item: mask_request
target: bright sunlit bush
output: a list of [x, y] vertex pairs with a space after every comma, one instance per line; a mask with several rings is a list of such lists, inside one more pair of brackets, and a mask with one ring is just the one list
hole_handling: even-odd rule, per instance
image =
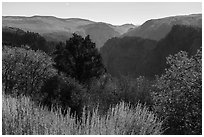
[[155, 110], [159, 115], [165, 119], [164, 126], [166, 129], [165, 134], [202, 134], [202, 52], [200, 48], [195, 56], [189, 57], [187, 53], [182, 51], [172, 56], [172, 55], [167, 58], [167, 63], [171, 66], [166, 71], [157, 81], [155, 85], [154, 100], [155, 106]]
[[[5, 91], [6, 94], [25, 94], [30, 95], [33, 93], [38, 92], [43, 84], [43, 82], [45, 79], [50, 77], [56, 74], [56, 70], [52, 68], [52, 59], [45, 53], [40, 51], [28, 50], [21, 48], [16, 47], [10, 48], [6, 46], [5, 45], [2, 51], [2, 80]], [[17, 93], [17, 91], [21, 91], [19, 92]]]
[[[45, 108], [41, 108], [37, 106], [28, 98], [23, 96], [18, 98], [13, 98], [7, 95], [3, 95], [3, 101], [2, 108], [3, 106], [2, 117], [2, 134], [27, 135], [76, 135], [74, 134], [83, 135], [92, 135], [96, 134], [103, 135], [131, 134], [152, 134], [156, 135], [162, 133], [162, 121], [158, 120], [156, 116], [145, 108], [138, 104], [135, 110], [131, 109], [129, 105], [122, 102], [114, 108], [110, 108], [106, 116], [100, 116], [98, 113], [98, 109], [96, 109], [92, 112], [87, 112], [85, 108], [84, 109], [81, 122], [76, 122], [76, 120], [68, 115], [65, 116], [61, 114], [60, 108], [56, 111], [49, 111]], [[70, 111], [68, 109], [68, 114]]]

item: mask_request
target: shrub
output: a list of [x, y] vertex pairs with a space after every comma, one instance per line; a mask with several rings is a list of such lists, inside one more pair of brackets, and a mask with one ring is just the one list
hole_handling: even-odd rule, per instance
[[[89, 112], [87, 117], [85, 111], [83, 111], [82, 121], [81, 124], [75, 122], [75, 119], [69, 115], [67, 115], [64, 117], [60, 110], [56, 111], [47, 111], [46, 108], [41, 108], [37, 106], [27, 97], [22, 96], [21, 98], [13, 98], [9, 96], [3, 95], [2, 114], [2, 133], [5, 135], [95, 135], [108, 135], [131, 134], [139, 134], [143, 135], [146, 134], [150, 134], [157, 135], [162, 133], [162, 121], [158, 120], [157, 117], [139, 104], [137, 105], [136, 109], [132, 110], [129, 105], [128, 105], [123, 102], [119, 104], [115, 107], [110, 109], [107, 116], [100, 117], [98, 114], [98, 109], [94, 109], [92, 117]], [[68, 109], [66, 113], [70, 113], [70, 109]]]
[[76, 113], [79, 117], [81, 114], [79, 113], [81, 113], [83, 106], [83, 105], [85, 98], [86, 89], [75, 80], [71, 78], [66, 77], [62, 75], [57, 75], [52, 77], [51, 77], [44, 82], [46, 83], [42, 86], [41, 91], [41, 95], [42, 99], [40, 101], [42, 104], [47, 106], [50, 108], [54, 106], [58, 106], [62, 108], [63, 114], [67, 114], [66, 113], [68, 107], [72, 109], [71, 110], [72, 114]]
[[5, 88], [5, 93], [9, 93], [14, 92], [11, 94], [22, 94], [31, 95], [34, 93], [39, 91], [42, 85], [44, 80], [49, 77], [56, 74], [56, 72], [53, 68], [52, 65], [52, 61], [50, 57], [44, 53], [39, 51], [28, 50], [21, 48], [13, 47], [15, 48], [10, 48], [5, 46], [3, 49], [2, 54], [2, 77], [3, 85]]
[[151, 92], [151, 81], [148, 80], [141, 76], [136, 79], [133, 79], [129, 77], [122, 76], [118, 79], [117, 84], [117, 90], [118, 98], [123, 101], [129, 103], [134, 106], [139, 102], [146, 105], [146, 106], [151, 107], [153, 103], [152, 101]]
[[111, 130], [114, 129], [113, 131], [117, 133], [117, 134], [132, 135], [157, 135], [162, 134], [163, 130], [162, 129], [162, 121], [161, 121], [150, 111], [148, 111], [148, 108], [144, 106], [143, 106], [139, 103], [135, 106], [137, 107], [131, 107], [131, 105], [124, 102], [120, 102], [119, 104], [114, 107], [109, 109], [106, 119], [107, 122], [106, 123]]
[[157, 113], [166, 119], [165, 128], [168, 128], [165, 133], [168, 134], [202, 134], [202, 53], [200, 48], [197, 53], [197, 54], [191, 57], [188, 57], [187, 53], [182, 51], [177, 54], [173, 56], [172, 55], [167, 58], [167, 62], [170, 66], [170, 68], [165, 70], [167, 71], [158, 79], [155, 88], [154, 98], [155, 104], [155, 109]]
[[98, 108], [101, 114], [105, 114], [110, 107], [115, 105], [119, 102], [117, 94], [116, 85], [115, 80], [114, 80], [107, 74], [106, 74], [97, 79], [93, 79], [88, 90], [86, 98], [87, 98], [87, 100], [86, 104], [90, 110], [98, 106]]
[[93, 106], [99, 105], [99, 111], [100, 109], [102, 113], [108, 112], [107, 111], [110, 106], [114, 106], [118, 103], [122, 101], [129, 103], [133, 106], [137, 106], [138, 102], [142, 103], [140, 104], [144, 104], [150, 109], [151, 109], [153, 105], [153, 100], [151, 94], [152, 82], [148, 80], [143, 77], [140, 77], [136, 79], [132, 79], [128, 77], [123, 76], [118, 79], [113, 78], [107, 74], [108, 75], [104, 75], [98, 79], [92, 81], [91, 87], [88, 91], [89, 100], [88, 105], [90, 106], [92, 105], [91, 109], [95, 107]]

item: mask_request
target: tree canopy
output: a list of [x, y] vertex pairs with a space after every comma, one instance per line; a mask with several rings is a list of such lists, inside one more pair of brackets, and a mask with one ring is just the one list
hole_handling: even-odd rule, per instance
[[55, 63], [54, 65], [58, 70], [59, 73], [62, 72], [71, 77], [77, 79], [80, 83], [84, 83], [94, 77], [98, 77], [104, 73], [105, 71], [104, 65], [103, 65], [101, 56], [95, 46], [95, 43], [92, 42], [89, 36], [89, 35], [84, 38], [82, 36], [75, 34], [73, 34], [73, 38], [72, 36], [66, 43], [64, 47], [62, 43], [56, 46], [56, 50], [54, 53], [55, 57], [54, 58]]
[[166, 123], [163, 125], [168, 128], [166, 132], [169, 134], [202, 134], [202, 51], [203, 50], [199, 49], [196, 55], [189, 58], [187, 53], [182, 51], [177, 54], [173, 56], [172, 55], [167, 58], [167, 62], [170, 66], [170, 68], [165, 70], [167, 71], [158, 79], [156, 86], [154, 100], [155, 104], [155, 108], [158, 113], [162, 115], [166, 119]]

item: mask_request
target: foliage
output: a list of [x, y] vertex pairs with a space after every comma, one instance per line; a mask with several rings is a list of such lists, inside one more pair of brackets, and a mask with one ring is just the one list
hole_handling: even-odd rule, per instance
[[50, 57], [44, 53], [38, 51], [28, 50], [21, 48], [13, 47], [15, 48], [4, 47], [3, 52], [3, 84], [6, 94], [11, 94], [17, 96], [21, 94], [28, 96], [31, 96], [33, 100], [37, 103], [49, 107], [47, 108], [55, 107], [59, 106], [63, 112], [66, 112], [68, 106], [73, 114], [77, 113], [79, 116], [82, 111], [84, 95], [86, 90], [75, 80], [61, 75], [57, 75], [57, 71], [52, 67], [53, 63]]
[[100, 112], [100, 114], [105, 114], [110, 107], [115, 105], [119, 102], [117, 94], [116, 86], [116, 82], [110, 75], [106, 74], [104, 74], [104, 75], [97, 79], [93, 79], [87, 92], [86, 98], [87, 98], [86, 104], [90, 110], [98, 106], [98, 108]]
[[60, 45], [56, 46], [56, 51], [54, 52], [55, 56], [54, 60], [56, 64], [54, 65], [58, 70], [60, 72], [64, 72], [66, 75], [76, 79], [81, 83], [82, 83], [86, 82], [92, 78], [97, 77], [104, 73], [105, 69], [102, 63], [102, 59], [98, 51], [95, 47], [95, 43], [91, 42], [91, 41], [88, 35], [84, 38], [76, 34], [73, 34], [73, 37], [66, 41], [66, 46], [64, 47]]
[[146, 77], [141, 76], [135, 79], [128, 77], [123, 76], [119, 78], [117, 84], [118, 89], [118, 93], [119, 99], [131, 104], [134, 106], [135, 104], [136, 106], [138, 101], [139, 102], [148, 106], [148, 107], [152, 106], [152, 101], [151, 92], [151, 82], [148, 80], [144, 78]]
[[29, 49], [29, 48], [33, 50], [41, 50], [45, 52], [48, 52], [50, 50], [47, 44], [48, 44], [44, 37], [43, 37], [37, 33], [27, 31], [27, 32], [24, 31], [20, 29], [16, 28], [6, 27], [7, 28], [3, 28], [2, 33], [2, 39], [3, 45], [9, 45], [13, 47], [23, 47]]
[[71, 112], [72, 114], [76, 113], [77, 116], [80, 116], [81, 114], [85, 97], [86, 89], [75, 80], [71, 78], [68, 78], [62, 75], [55, 75], [55, 76], [48, 78], [50, 79], [45, 80], [45, 84], [42, 86], [40, 94], [41, 93], [42, 98], [40, 102], [44, 105], [49, 107], [47, 108], [51, 108], [57, 106], [61, 107], [62, 113], [65, 115], [68, 107], [71, 108]]
[[5, 93], [9, 95], [9, 93], [18, 95], [20, 94], [31, 95], [39, 91], [45, 79], [52, 76], [56, 74], [56, 72], [53, 68], [52, 65], [52, 61], [50, 57], [44, 53], [39, 51], [27, 50], [23, 48], [16, 48], [18, 47], [10, 48], [5, 46], [3, 49], [2, 54], [2, 77], [3, 85], [5, 89]]
[[129, 76], [136, 78], [140, 76], [144, 76], [147, 78], [151, 79], [155, 78], [155, 75], [160, 75], [164, 73], [165, 68], [170, 67], [166, 63], [166, 58], [171, 54], [175, 54], [182, 50], [187, 52], [191, 55], [195, 55], [198, 48], [202, 46], [202, 28], [197, 28], [190, 26], [176, 25], [170, 30], [168, 30], [169, 33], [162, 39], [158, 41], [148, 40], [150, 39], [145, 39], [137, 37], [125, 37], [113, 38], [107, 41], [104, 45], [100, 50], [106, 69], [107, 67], [107, 72], [114, 76], [119, 78], [121, 74], [122, 75]]
[[141, 104], [145, 104], [150, 110], [153, 105], [153, 100], [151, 94], [151, 88], [152, 82], [148, 80], [143, 77], [138, 77], [137, 79], [133, 79], [129, 77], [125, 76], [122, 76], [118, 79], [116, 79], [107, 74], [101, 77], [97, 80], [94, 80], [91, 85], [91, 88], [88, 90], [89, 102], [88, 104], [93, 106], [97, 104], [99, 105], [99, 108], [102, 112], [103, 113], [107, 111], [110, 106], [114, 106], [118, 103], [122, 101], [126, 103], [130, 103], [132, 105], [130, 106], [135, 106], [140, 102]]
[[197, 50], [201, 47], [202, 47], [202, 30], [201, 28], [197, 28], [190, 26], [178, 25], [176, 25], [172, 27], [171, 31], [167, 34], [165, 38], [159, 41], [156, 47], [149, 57], [149, 62], [147, 62], [146, 67], [146, 72], [155, 75], [160, 75], [164, 73], [165, 73], [165, 68], [169, 68], [169, 64], [166, 64], [166, 59], [169, 55], [173, 55], [181, 51], [185, 51], [186, 52], [191, 56], [196, 54]]
[[[81, 124], [75, 122], [75, 119], [69, 115], [64, 116], [60, 111], [47, 111], [47, 109], [36, 106], [29, 98], [24, 96], [17, 98], [13, 98], [9, 96], [3, 95], [2, 114], [2, 134], [7, 135], [107, 135], [130, 134], [137, 134], [142, 135], [146, 134], [159, 135], [163, 131], [161, 127], [162, 123], [153, 113], [149, 111], [144, 107], [142, 107], [139, 103], [135, 109], [131, 109], [129, 105], [123, 102], [117, 105], [116, 107], [109, 109], [107, 116], [102, 117], [98, 115], [98, 109], [93, 110], [92, 116], [90, 111], [86, 116], [85, 109], [83, 109], [83, 113], [82, 120]], [[70, 113], [70, 109], [68, 109], [66, 113]]]
[[158, 77], [157, 83], [155, 86], [154, 100], [155, 104], [155, 108], [156, 112], [166, 119], [165, 127], [168, 128], [166, 132], [168, 134], [202, 134], [202, 53], [200, 48], [195, 56], [191, 56], [193, 57], [188, 57], [187, 53], [182, 51], [177, 54], [173, 56], [172, 55], [167, 58], [167, 62], [170, 66], [170, 68], [166, 69], [166, 73], [159, 78]]
[[[6, 134], [161, 134], [161, 123], [150, 110], [154, 110], [160, 117], [166, 119], [162, 127], [166, 128], [165, 134], [202, 134], [202, 58], [201, 48], [194, 56], [194, 52], [200, 45], [200, 30], [196, 32], [194, 28], [187, 28], [179, 26], [174, 26], [171, 32], [158, 44], [159, 46], [152, 53], [159, 56], [150, 56], [146, 59], [160, 57], [160, 49], [167, 48], [162, 56], [163, 59], [169, 54], [181, 49], [186, 49], [193, 57], [188, 57], [187, 53], [183, 51], [173, 56], [172, 55], [167, 58], [167, 65], [170, 66], [162, 76], [157, 78], [156, 83], [152, 88], [153, 81], [149, 81], [144, 77], [139, 77], [136, 79], [126, 76], [116, 79], [107, 74], [102, 62], [101, 56], [88, 36], [84, 38], [76, 34], [64, 44], [60, 42], [54, 53], [54, 68], [52, 59], [46, 54], [40, 51], [28, 50], [16, 47], [12, 48], [5, 46], [3, 47], [2, 64], [2, 71], [3, 89], [5, 93], [3, 100], [3, 133]], [[147, 58], [142, 53], [148, 54], [145, 44], [155, 47], [155, 42], [136, 38], [137, 43], [143, 44], [144, 48], [139, 46], [134, 48], [140, 49], [142, 58], [137, 57], [128, 49], [133, 56], [142, 61]], [[20, 32], [25, 36], [22, 44], [26, 45], [29, 44], [34, 46], [44, 41], [34, 41], [39, 38], [36, 34], [27, 32], [27, 36]], [[135, 72], [141, 70], [141, 74], [147, 70], [152, 69], [149, 73], [156, 72], [154, 68], [150, 65], [145, 68], [136, 68]], [[22, 94], [31, 97], [32, 100], [41, 104], [45, 108], [41, 108], [33, 104], [28, 98], [22, 97]], [[153, 65], [157, 66], [158, 70], [164, 67], [162, 59], [157, 62], [153, 61]], [[6, 96], [9, 95], [17, 95], [18, 99]], [[119, 47], [122, 49], [127, 48], [127, 43], [122, 43], [126, 46]], [[174, 43], [173, 48], [166, 43]], [[185, 35], [178, 36], [179, 32], [185, 33]], [[126, 57], [126, 51], [123, 56], [128, 60], [131, 58]], [[116, 55], [108, 52], [109, 56]], [[163, 67], [155, 65], [158, 63]], [[122, 66], [127, 67], [128, 63]], [[136, 72], [133, 77], [137, 76]], [[185, 43], [188, 46], [184, 47]], [[135, 70], [135, 67], [130, 68]], [[178, 48], [176, 42], [178, 42]], [[146, 63], [151, 60], [147, 60]]]

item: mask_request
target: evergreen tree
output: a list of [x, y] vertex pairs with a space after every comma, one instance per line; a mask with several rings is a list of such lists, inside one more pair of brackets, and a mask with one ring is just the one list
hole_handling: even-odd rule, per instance
[[68, 76], [77, 79], [80, 83], [84, 83], [89, 81], [90, 79], [94, 77], [98, 77], [104, 73], [105, 71], [104, 65], [103, 65], [101, 56], [97, 49], [96, 49], [95, 45], [88, 36], [84, 38], [79, 35], [73, 33], [73, 37], [72, 37], [67, 41], [65, 47], [61, 42], [57, 47], [56, 45], [56, 50], [54, 53], [55, 57], [54, 58], [55, 64], [54, 66], [58, 69], [58, 73], [63, 72]]

